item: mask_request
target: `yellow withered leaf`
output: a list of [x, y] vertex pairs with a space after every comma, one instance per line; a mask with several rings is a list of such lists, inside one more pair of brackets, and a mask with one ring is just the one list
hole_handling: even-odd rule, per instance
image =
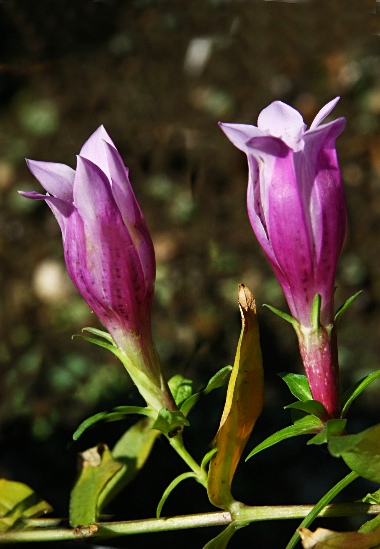
[[335, 532], [327, 529], [319, 528], [314, 532], [311, 531], [305, 528], [300, 528], [299, 531], [304, 549], [375, 549], [380, 547], [380, 527], [375, 530], [363, 533], [359, 532]]
[[227, 509], [234, 501], [231, 492], [231, 486], [232, 480], [246, 443], [263, 406], [263, 378], [262, 357], [259, 338], [259, 331], [256, 310], [255, 299], [247, 287], [239, 284], [238, 301], [241, 313], [242, 327], [237, 349], [233, 368], [229, 382], [225, 405], [218, 431], [214, 441], [217, 452], [211, 460], [208, 477], [208, 495], [210, 500], [215, 506]]

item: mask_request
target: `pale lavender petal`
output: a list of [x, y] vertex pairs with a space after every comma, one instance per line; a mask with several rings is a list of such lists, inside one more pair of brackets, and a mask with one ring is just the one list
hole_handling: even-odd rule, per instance
[[340, 97], [338, 96], [325, 105], [318, 113], [314, 119], [310, 127], [310, 131], [311, 130], [317, 127], [331, 112], [333, 110], [340, 99]]
[[104, 215], [109, 215], [110, 209], [115, 212], [120, 216], [114, 199], [112, 193], [110, 181], [99, 167], [91, 161], [78, 155], [77, 160], [77, 166], [74, 183], [74, 204], [82, 218], [85, 220], [99, 220]]
[[283, 157], [287, 156], [292, 149], [282, 140], [280, 138], [269, 136], [258, 136], [250, 139], [246, 144], [250, 154], [256, 154], [257, 158], [261, 158], [265, 155], [276, 157]]
[[259, 136], [266, 135], [256, 127], [252, 125], [242, 124], [231, 124], [219, 122], [219, 126], [233, 144], [239, 149], [244, 152], [248, 153], [247, 142], [254, 137]]
[[18, 195], [19, 194], [24, 197], [35, 200], [44, 200], [48, 197], [47, 196], [46, 194], [42, 194], [35, 191], [27, 191], [29, 192], [23, 191], [18, 191]]
[[272, 136], [279, 137], [290, 147], [294, 149], [298, 148], [298, 144], [306, 128], [300, 113], [288, 105], [280, 101], [276, 101], [272, 103], [261, 112], [258, 118], [258, 127], [260, 130], [268, 132]]
[[78, 155], [91, 161], [95, 164], [106, 174], [108, 178], [110, 177], [107, 154], [104, 144], [106, 142], [116, 149], [116, 148], [112, 140], [106, 131], [102, 124], [90, 137], [85, 143]]
[[[340, 135], [345, 128], [346, 124], [346, 119], [342, 117], [331, 122], [324, 124], [320, 125], [309, 130], [304, 134], [303, 138], [305, 143], [309, 140], [315, 137], [320, 140], [323, 141], [325, 135], [327, 135], [332, 130], [335, 136], [335, 139]], [[333, 130], [330, 129], [333, 128]]]
[[38, 161], [27, 159], [25, 160], [30, 170], [49, 194], [71, 203], [73, 199], [73, 184], [75, 173], [73, 169], [66, 165], [58, 163]]
[[37, 200], [44, 200], [48, 205], [54, 214], [59, 224], [64, 238], [66, 232], [68, 220], [69, 220], [74, 210], [73, 205], [69, 202], [49, 195], [38, 193], [34, 191], [26, 192], [22, 191], [18, 191], [20, 195], [30, 199]]

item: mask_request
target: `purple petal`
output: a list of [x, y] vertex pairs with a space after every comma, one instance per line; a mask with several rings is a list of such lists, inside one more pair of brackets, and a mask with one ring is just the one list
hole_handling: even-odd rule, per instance
[[85, 143], [81, 149], [79, 156], [88, 159], [98, 166], [107, 176], [109, 179], [110, 175], [108, 165], [108, 159], [104, 143], [105, 141], [114, 148], [117, 149], [102, 124], [90, 137]]
[[325, 105], [318, 113], [312, 123], [309, 129], [310, 130], [311, 130], [317, 127], [331, 112], [333, 110], [340, 99], [340, 97], [338, 96]]
[[109, 215], [111, 210], [116, 214], [120, 215], [112, 194], [111, 184], [105, 173], [95, 164], [91, 161], [78, 155], [77, 160], [77, 167], [75, 175], [74, 188], [74, 204], [82, 218], [87, 221], [99, 219], [104, 215]]
[[60, 226], [64, 240], [65, 237], [67, 226], [68, 221], [74, 210], [74, 208], [72, 204], [61, 199], [47, 195], [41, 194], [34, 191], [26, 192], [22, 191], [18, 191], [20, 195], [30, 199], [37, 200], [44, 200], [48, 205], [52, 211], [56, 218]]
[[35, 200], [44, 200], [48, 197], [47, 196], [46, 194], [42, 194], [35, 191], [31, 191], [27, 192], [23, 191], [18, 191], [18, 195], [19, 194], [24, 197]]
[[306, 128], [300, 113], [288, 105], [283, 103], [280, 101], [276, 101], [272, 103], [261, 112], [258, 118], [258, 128], [263, 131], [268, 133], [273, 136], [281, 138], [288, 146], [294, 149], [298, 149], [298, 144]]
[[310, 205], [312, 228], [314, 237], [315, 273], [316, 287], [322, 298], [321, 318], [324, 325], [331, 323], [333, 318], [333, 302], [331, 298], [333, 291], [336, 267], [343, 244], [346, 230], [346, 215], [344, 191], [339, 168], [335, 146], [335, 140], [344, 127], [345, 119], [340, 119], [320, 127], [324, 130], [311, 134], [305, 141], [305, 155], [309, 163], [313, 162], [314, 172], [314, 183], [310, 199]]
[[144, 276], [147, 287], [147, 291], [153, 292], [153, 285], [155, 277], [155, 256], [153, 244], [144, 218], [135, 196], [129, 180], [127, 171], [118, 152], [106, 143], [106, 148], [108, 156], [108, 161], [111, 177], [113, 195], [129, 234], [137, 253]]
[[277, 157], [284, 157], [288, 155], [290, 150], [287, 144], [282, 140], [276, 137], [268, 136], [262, 136], [258, 137], [254, 137], [247, 142], [246, 145], [249, 150], [250, 154], [255, 154], [259, 158], [263, 155], [261, 154]]
[[151, 294], [146, 303], [142, 303], [147, 294], [142, 270], [138, 255], [113, 196], [110, 183], [102, 171], [89, 160], [79, 157], [74, 186], [74, 203], [83, 222], [85, 238], [76, 244], [79, 248], [78, 252], [81, 263], [85, 269], [81, 271], [86, 283], [80, 291], [88, 302], [90, 298], [98, 300], [99, 304], [94, 311], [111, 332], [117, 328], [112, 319], [118, 318], [118, 329], [123, 325], [130, 331], [140, 332], [142, 323], [150, 322], [143, 309], [149, 311], [151, 306]]
[[223, 123], [219, 122], [219, 126], [229, 139], [237, 148], [246, 153], [248, 152], [247, 142], [254, 137], [266, 135], [256, 127], [252, 125], [240, 124], [231, 124]]
[[115, 200], [125, 224], [133, 229], [142, 217], [141, 211], [136, 199], [128, 177], [128, 173], [125, 167], [118, 151], [107, 143], [104, 143], [105, 150], [107, 155], [107, 163], [109, 168], [110, 180], [112, 183], [112, 192]]
[[30, 170], [49, 194], [71, 203], [73, 199], [73, 184], [75, 173], [73, 169], [66, 165], [58, 163], [37, 161], [28, 159], [25, 160]]
[[287, 299], [289, 306], [292, 311], [296, 310], [294, 305], [292, 293], [287, 279], [280, 267], [274, 254], [271, 242], [268, 237], [268, 233], [267, 224], [265, 219], [263, 201], [267, 211], [267, 202], [266, 197], [268, 190], [267, 186], [262, 185], [260, 189], [260, 177], [258, 164], [253, 155], [248, 155], [249, 173], [249, 180], [247, 192], [247, 205], [249, 217], [253, 230], [269, 261], [273, 269], [275, 274], [279, 281]]
[[[297, 299], [294, 299], [296, 310], [292, 310], [292, 314], [302, 323], [307, 326], [310, 322], [310, 308], [315, 295], [313, 280], [313, 258], [312, 253], [313, 249], [312, 238], [308, 221], [308, 213], [304, 206], [304, 199], [296, 173], [292, 153], [285, 158], [277, 158], [269, 188], [268, 199], [270, 205], [267, 220], [269, 237], [277, 263], [286, 278], [289, 287], [297, 293]], [[278, 220], [282, 220], [281, 225]]]

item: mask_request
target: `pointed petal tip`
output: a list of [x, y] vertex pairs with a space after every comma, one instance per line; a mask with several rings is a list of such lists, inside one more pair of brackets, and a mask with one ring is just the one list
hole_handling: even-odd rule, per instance
[[19, 189], [18, 194], [24, 197], [29, 199], [40, 200], [45, 200], [50, 195], [46, 194], [46, 195], [39, 193], [35, 191], [20, 191]]
[[330, 101], [318, 112], [310, 126], [309, 131], [315, 128], [320, 125], [323, 120], [330, 114], [340, 100], [340, 96], [337, 96], [337, 97]]

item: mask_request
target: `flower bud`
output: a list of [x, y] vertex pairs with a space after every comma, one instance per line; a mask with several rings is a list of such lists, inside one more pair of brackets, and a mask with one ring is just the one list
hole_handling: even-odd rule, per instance
[[[313, 398], [322, 402], [331, 416], [338, 415], [338, 369], [336, 347], [336, 332], [333, 328], [334, 316], [334, 282], [338, 260], [344, 240], [346, 227], [346, 214], [344, 194], [335, 145], [336, 139], [345, 127], [345, 119], [341, 118], [326, 124], [320, 124], [335, 106], [339, 97], [330, 102], [319, 112], [308, 130], [300, 114], [289, 106], [279, 101], [275, 101], [260, 113], [257, 126], [237, 124], [221, 124], [222, 129], [235, 146], [247, 154], [249, 169], [249, 179], [247, 197], [248, 213], [253, 230], [267, 257], [284, 291], [291, 313], [294, 318], [301, 351]], [[317, 293], [320, 297], [319, 326], [312, 322], [312, 304]]]
[[[116, 345], [126, 356], [125, 364], [132, 378], [147, 402], [155, 409], [175, 407], [171, 395], [162, 374], [159, 360], [152, 340], [151, 329], [151, 315], [155, 276], [155, 256], [152, 241], [144, 218], [129, 181], [128, 172], [115, 146], [102, 125], [84, 144], [77, 159], [76, 171], [64, 164], [27, 160], [28, 167], [48, 193], [22, 192], [27, 198], [45, 200], [53, 212], [61, 228], [66, 266], [71, 279], [88, 304], [110, 333]], [[135, 372], [141, 372], [141, 378], [137, 379]]]

